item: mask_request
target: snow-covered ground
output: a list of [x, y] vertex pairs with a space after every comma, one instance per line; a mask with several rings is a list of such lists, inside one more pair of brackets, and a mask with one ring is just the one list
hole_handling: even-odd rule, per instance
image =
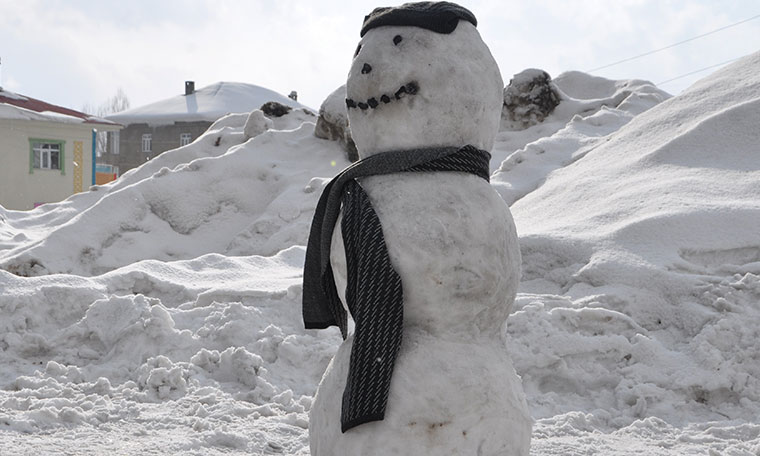
[[[308, 455], [308, 408], [321, 375], [341, 340], [337, 330], [305, 331], [300, 318], [301, 278], [305, 241], [317, 198], [328, 179], [348, 164], [338, 144], [313, 137], [314, 118], [294, 110], [268, 131], [248, 140], [243, 132], [247, 115], [227, 115], [194, 143], [162, 155], [115, 182], [29, 212], [0, 211], [0, 455], [123, 454], [263, 454]], [[644, 81], [610, 81], [579, 73], [566, 73], [555, 80], [563, 95], [561, 104], [546, 121], [522, 131], [501, 131], [494, 151], [492, 185], [511, 204], [523, 253], [523, 278], [515, 309], [504, 331], [504, 344], [523, 380], [534, 422], [533, 455], [706, 455], [760, 455], [760, 179], [760, 56], [759, 52], [714, 73], [673, 99]]]

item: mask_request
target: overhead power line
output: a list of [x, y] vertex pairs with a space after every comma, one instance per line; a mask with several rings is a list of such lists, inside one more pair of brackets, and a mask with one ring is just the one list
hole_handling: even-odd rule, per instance
[[714, 68], [722, 66], [737, 60], [742, 57], [731, 59], [727, 61], [698, 69], [685, 74], [680, 75], [661, 82], [656, 83], [657, 86], [689, 76]]
[[659, 52], [675, 47], [700, 38], [740, 25], [755, 19], [760, 18], [760, 14], [754, 16], [738, 22], [731, 24], [722, 27], [705, 33], [700, 35], [689, 38], [667, 46], [624, 59], [605, 65], [585, 71], [589, 73], [627, 62]]

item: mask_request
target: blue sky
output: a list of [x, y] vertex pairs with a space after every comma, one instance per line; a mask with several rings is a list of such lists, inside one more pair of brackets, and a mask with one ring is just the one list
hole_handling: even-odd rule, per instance
[[[300, 101], [316, 109], [330, 92], [344, 83], [364, 15], [377, 6], [393, 5], [400, 2], [353, 1], [237, 0], [137, 0], [125, 1], [55, 0], [0, 0], [0, 69], [3, 88], [78, 110], [86, 103], [98, 105], [122, 87], [135, 107], [182, 93], [185, 80], [195, 80], [197, 88], [219, 81], [233, 81], [257, 84], [285, 94], [297, 89]], [[514, 74], [527, 68], [542, 68], [554, 76], [568, 70], [587, 70], [662, 47], [759, 15], [759, 0], [712, 1], [614, 0], [552, 0], [508, 1], [468, 0], [459, 2], [476, 13], [481, 34], [499, 63], [505, 83]], [[760, 18], [646, 57], [598, 71], [593, 74], [615, 79], [643, 78], [656, 83], [760, 50]], [[706, 71], [662, 85], [667, 92], [676, 93], [710, 72]]]

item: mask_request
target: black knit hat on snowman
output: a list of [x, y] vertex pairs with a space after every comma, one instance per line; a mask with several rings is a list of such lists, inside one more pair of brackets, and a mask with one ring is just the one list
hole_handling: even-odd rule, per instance
[[383, 26], [409, 26], [418, 27], [444, 34], [449, 34], [456, 29], [459, 20], [465, 20], [477, 27], [477, 21], [473, 13], [462, 6], [449, 2], [417, 2], [408, 3], [395, 7], [380, 7], [373, 10], [364, 20], [360, 34], [361, 38], [371, 29]]

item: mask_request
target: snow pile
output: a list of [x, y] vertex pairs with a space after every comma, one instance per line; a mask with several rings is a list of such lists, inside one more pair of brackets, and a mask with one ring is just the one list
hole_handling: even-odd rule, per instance
[[172, 124], [176, 121], [207, 121], [212, 122], [229, 113], [247, 113], [259, 108], [267, 102], [274, 101], [295, 108], [308, 108], [296, 101], [271, 90], [253, 84], [230, 82], [218, 82], [202, 88], [189, 95], [180, 95], [143, 106], [127, 110], [107, 117], [110, 120], [125, 125], [136, 123], [146, 123], [152, 126]]
[[[62, 454], [86, 451], [95, 454], [308, 454], [308, 413], [318, 380], [341, 340], [336, 331], [304, 331], [300, 320], [301, 278], [305, 239], [316, 198], [327, 179], [348, 164], [338, 144], [313, 137], [313, 117], [304, 124], [294, 109], [281, 124], [247, 141], [243, 130], [248, 114], [224, 117], [195, 143], [162, 155], [105, 186], [29, 212], [0, 210], [0, 407], [0, 447], [3, 454]], [[553, 79], [564, 95], [557, 109], [543, 122], [521, 131], [501, 131], [494, 154], [493, 186], [512, 204], [523, 256], [523, 279], [504, 342], [522, 379], [535, 420], [531, 454], [757, 454], [760, 449], [760, 359], [760, 230], [760, 132], [760, 54], [754, 54], [708, 77], [679, 96], [660, 103], [668, 96], [644, 81], [610, 81], [570, 72]]]
[[[25, 439], [21, 448], [34, 448], [58, 455], [76, 434], [79, 447], [96, 454], [123, 453], [127, 448], [136, 455], [159, 447], [164, 454], [222, 454], [230, 450], [271, 451], [294, 454], [307, 447], [308, 410], [317, 383], [341, 337], [335, 332], [305, 332], [300, 324], [300, 285], [304, 250], [296, 246], [267, 259], [258, 256], [235, 258], [211, 254], [190, 261], [167, 263], [146, 260], [95, 278], [56, 276], [23, 279], [0, 270], [0, 285], [3, 289], [0, 358], [5, 368], [0, 376], [0, 427], [7, 452], [7, 439], [18, 435]], [[158, 445], [154, 437], [171, 429], [169, 436]]]
[[[559, 94], [560, 102], [543, 121], [523, 129], [515, 129], [513, 121], [502, 121], [502, 130], [497, 137], [491, 165], [495, 172], [491, 182], [507, 203], [511, 204], [536, 188], [551, 171], [565, 166], [578, 159], [636, 116], [671, 96], [643, 80], [624, 80], [614, 81], [578, 72], [568, 72], [560, 75], [550, 83]], [[530, 76], [535, 78], [537, 69], [520, 73], [518, 81], [524, 85], [535, 79], [524, 80]]]
[[[82, 202], [69, 220], [45, 231], [44, 236], [32, 238], [18, 246], [0, 253], [0, 266], [19, 275], [37, 275], [54, 273], [99, 274], [144, 259], [170, 260], [187, 259], [214, 252], [234, 255], [273, 254], [290, 245], [305, 243], [311, 218], [324, 180], [311, 178], [315, 175], [332, 175], [348, 164], [337, 144], [313, 138], [314, 123], [305, 122], [296, 130], [269, 130], [241, 144], [246, 115], [231, 115], [221, 119], [191, 145], [163, 154], [140, 168], [130, 171], [115, 182], [81, 198]], [[15, 234], [17, 224], [11, 220], [8, 231]], [[304, 166], [304, 156], [309, 160], [311, 166]]]
[[[760, 164], [758, 158], [760, 138], [760, 54], [754, 54], [698, 83], [681, 95], [642, 113], [591, 150], [585, 149], [574, 163], [550, 174], [543, 185], [511, 206], [521, 237], [524, 265], [522, 289], [516, 314], [509, 321], [510, 349], [529, 396], [535, 418], [548, 420], [537, 428], [548, 437], [562, 435], [559, 422], [569, 418], [565, 413], [586, 412], [580, 419], [585, 432], [633, 426], [636, 433], [652, 432], [663, 421], [674, 427], [685, 427], [716, 420], [756, 421], [760, 407], [760, 331], [754, 323], [760, 319]], [[749, 436], [755, 452], [760, 446], [757, 429]]]
[[259, 135], [267, 130], [271, 129], [273, 126], [272, 120], [265, 116], [263, 112], [259, 109], [253, 111], [249, 114], [244, 127], [244, 132], [246, 139], [252, 138]]

